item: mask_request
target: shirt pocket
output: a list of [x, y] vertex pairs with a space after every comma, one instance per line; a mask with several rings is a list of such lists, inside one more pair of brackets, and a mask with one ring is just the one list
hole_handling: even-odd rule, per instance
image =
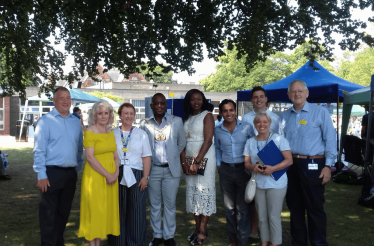
[[317, 138], [321, 135], [321, 132], [319, 124], [315, 122], [310, 121], [303, 125], [298, 126], [300, 127], [298, 132], [304, 137]]

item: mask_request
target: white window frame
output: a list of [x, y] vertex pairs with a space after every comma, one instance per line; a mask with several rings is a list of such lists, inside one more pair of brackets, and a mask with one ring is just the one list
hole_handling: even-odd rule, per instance
[[0, 100], [2, 100], [3, 101], [2, 108], [0, 108], [0, 115], [2, 110], [3, 120], [4, 121], [0, 121], [0, 129], [2, 132], [5, 128], [5, 119], [6, 121], [5, 116], [5, 100], [4, 98], [0, 98]]

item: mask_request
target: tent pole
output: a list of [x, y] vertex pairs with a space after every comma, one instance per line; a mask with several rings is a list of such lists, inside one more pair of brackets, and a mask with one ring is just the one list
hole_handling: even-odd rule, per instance
[[[339, 154], [339, 96], [338, 94], [337, 101], [337, 151]], [[338, 166], [337, 168], [339, 172], [342, 168], [341, 163], [341, 155], [338, 155]]]

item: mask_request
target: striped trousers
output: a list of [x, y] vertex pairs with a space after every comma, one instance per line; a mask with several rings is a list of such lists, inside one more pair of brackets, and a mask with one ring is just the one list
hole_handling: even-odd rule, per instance
[[[120, 236], [108, 235], [108, 241], [109, 245], [114, 246], [137, 246], [144, 245], [146, 242], [146, 190], [140, 192], [140, 187], [138, 187], [140, 181], [143, 176], [143, 170], [132, 169], [137, 182], [130, 187], [124, 186], [119, 184], [119, 202], [120, 224]], [[121, 180], [123, 175], [123, 167], [120, 166], [119, 171], [119, 175], [118, 180]]]

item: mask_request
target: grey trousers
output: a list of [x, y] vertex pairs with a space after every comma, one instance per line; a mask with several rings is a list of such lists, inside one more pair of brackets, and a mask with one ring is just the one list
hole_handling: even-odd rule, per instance
[[220, 179], [220, 185], [221, 191], [223, 198], [223, 205], [225, 212], [227, 222], [226, 225], [227, 232], [230, 239], [237, 238], [240, 245], [246, 245], [251, 231], [251, 209], [252, 203], [248, 204], [244, 200], [246, 184], [250, 180], [250, 175], [245, 171], [244, 166], [240, 167], [231, 167], [226, 164], [222, 163], [218, 171]]
[[[153, 238], [164, 238], [165, 240], [169, 239], [174, 238], [174, 234], [176, 229], [176, 197], [179, 185], [180, 177], [173, 177], [168, 167], [161, 167], [153, 166], [151, 171], [147, 189], [148, 191], [150, 214], [150, 223], [152, 227], [153, 231]], [[161, 209], [162, 203], [164, 204], [164, 214], [162, 219]], [[162, 221], [163, 223], [163, 229], [162, 226]]]
[[287, 186], [280, 189], [261, 189], [257, 188], [255, 196], [255, 203], [258, 214], [258, 220], [260, 232], [260, 237], [262, 242], [270, 241], [273, 244], [278, 245], [282, 244], [282, 233], [281, 214], [283, 205], [283, 201], [287, 191]]

